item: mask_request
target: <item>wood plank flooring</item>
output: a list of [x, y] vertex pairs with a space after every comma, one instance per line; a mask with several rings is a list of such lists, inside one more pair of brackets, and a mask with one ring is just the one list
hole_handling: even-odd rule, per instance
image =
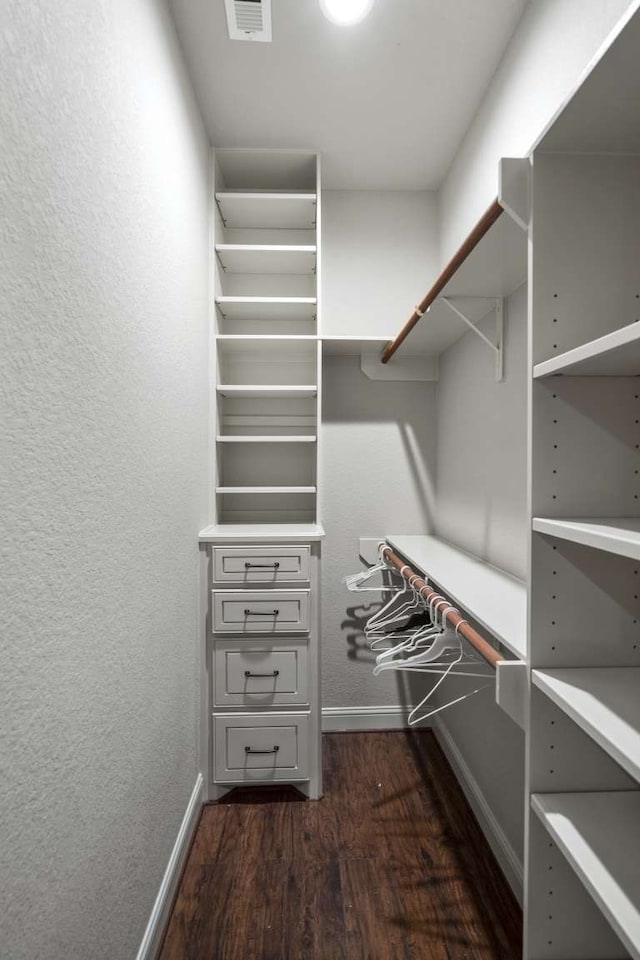
[[324, 735], [325, 797], [320, 801], [305, 801], [293, 789], [238, 790], [203, 811], [161, 952], [161, 960], [516, 960], [521, 957], [521, 912], [432, 733], [426, 730]]

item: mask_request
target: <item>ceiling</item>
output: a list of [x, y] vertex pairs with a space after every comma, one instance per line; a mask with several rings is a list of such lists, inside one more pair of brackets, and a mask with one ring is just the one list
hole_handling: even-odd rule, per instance
[[273, 43], [232, 41], [228, 37], [223, 0], [169, 0], [212, 143], [217, 146], [312, 148], [323, 154], [323, 186], [330, 189], [432, 190], [439, 187], [525, 7], [524, 0], [376, 0], [371, 14], [357, 26], [339, 27], [324, 19], [317, 0], [272, 0]]

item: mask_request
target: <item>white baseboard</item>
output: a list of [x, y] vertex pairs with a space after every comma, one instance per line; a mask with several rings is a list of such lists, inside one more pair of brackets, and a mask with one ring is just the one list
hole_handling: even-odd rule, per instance
[[182, 821], [164, 874], [135, 960], [155, 960], [160, 948], [181, 875], [199, 817], [203, 802], [203, 775], [199, 773]]
[[522, 906], [523, 900], [523, 865], [494, 815], [476, 780], [446, 727], [440, 718], [435, 718], [434, 731], [439, 744], [452, 768], [470, 806], [515, 896]]
[[407, 711], [398, 706], [372, 706], [368, 707], [344, 707], [336, 708], [322, 707], [322, 732], [343, 732], [402, 729], [406, 727]]

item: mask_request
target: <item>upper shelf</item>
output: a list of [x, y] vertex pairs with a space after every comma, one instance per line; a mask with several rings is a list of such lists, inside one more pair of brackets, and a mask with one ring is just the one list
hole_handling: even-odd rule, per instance
[[316, 262], [316, 245], [234, 244], [216, 244], [216, 253], [225, 272], [239, 274], [280, 274], [284, 275], [299, 274], [311, 274], [315, 272]]
[[640, 560], [640, 518], [595, 518], [587, 520], [581, 519], [562, 519], [534, 518], [532, 526], [534, 531], [636, 560]]
[[520, 659], [526, 659], [526, 638], [527, 596], [524, 582], [434, 536], [387, 536], [387, 542], [406, 558], [414, 566], [424, 573], [425, 577], [441, 588], [452, 601], [458, 604], [494, 637]]
[[640, 71], [638, 67], [638, 52], [640, 48], [640, 10], [629, 14], [628, 19], [610, 45], [599, 52], [586, 78], [580, 78], [579, 87], [549, 126], [536, 145], [537, 150], [556, 153], [603, 154], [640, 154]]
[[534, 378], [563, 374], [581, 376], [635, 376], [640, 374], [640, 323], [633, 323], [551, 359], [535, 364], [533, 371]]
[[[492, 300], [511, 295], [527, 278], [527, 234], [510, 215], [502, 215], [500, 204], [495, 201], [436, 280], [419, 305], [424, 314], [420, 319], [415, 311], [396, 338], [383, 350], [383, 361], [389, 360], [396, 350], [417, 354], [438, 355], [458, 340], [469, 328], [442, 300], [451, 298], [475, 325], [494, 308]], [[410, 341], [405, 345], [405, 338], [410, 334]]]
[[216, 199], [225, 226], [232, 228], [313, 229], [316, 224], [316, 193], [287, 193], [229, 192], [217, 192]]
[[317, 300], [313, 297], [255, 297], [221, 296], [216, 299], [216, 304], [223, 317], [239, 321], [272, 321], [276, 320], [305, 321], [315, 320], [317, 309]]

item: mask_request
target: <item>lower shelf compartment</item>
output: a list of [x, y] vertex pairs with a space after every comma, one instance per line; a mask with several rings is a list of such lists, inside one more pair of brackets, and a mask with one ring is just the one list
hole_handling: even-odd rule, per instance
[[594, 900], [632, 957], [640, 959], [640, 790], [617, 792], [536, 794], [531, 797], [532, 808]]

